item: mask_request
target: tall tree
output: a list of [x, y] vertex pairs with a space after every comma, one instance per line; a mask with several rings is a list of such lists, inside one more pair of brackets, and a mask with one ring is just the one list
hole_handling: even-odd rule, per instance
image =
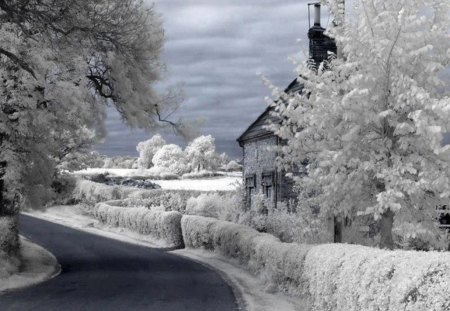
[[405, 1], [359, 0], [355, 9], [355, 17], [346, 18], [346, 23], [343, 31], [330, 30], [330, 35], [334, 37], [342, 50], [343, 59], [332, 59], [325, 70], [314, 71], [302, 65], [298, 68], [300, 81], [305, 86], [303, 94], [283, 95], [285, 101], [277, 107], [277, 113], [283, 120], [282, 125], [272, 125], [279, 136], [288, 142], [282, 151], [282, 163], [302, 163], [307, 159], [307, 176], [296, 180], [300, 193], [299, 210], [309, 221], [306, 228], [310, 232], [320, 232], [311, 230], [311, 224], [319, 224], [318, 219], [336, 216], [354, 216], [358, 213], [370, 214], [381, 221], [381, 247], [393, 248], [392, 229], [395, 216], [396, 221], [416, 222], [414, 230], [431, 231], [438, 227], [434, 220], [436, 206], [447, 204], [450, 196], [450, 147], [441, 145], [443, 134], [450, 131], [450, 105], [448, 81], [443, 73], [450, 65], [450, 3], [446, 0], [409, 0]]
[[[164, 102], [151, 87], [151, 83], [158, 80], [161, 67], [159, 58], [163, 37], [160, 21], [151, 7], [146, 7], [143, 0], [0, 0], [0, 200], [0, 221], [8, 223], [7, 227], [17, 231], [16, 216], [22, 204], [39, 204], [36, 194], [44, 191], [50, 183], [56, 159], [65, 153], [64, 149], [77, 132], [99, 121], [105, 104], [114, 106], [120, 113], [128, 125], [135, 127], [152, 127], [160, 118], [160, 110], [164, 109]], [[5, 241], [0, 247], [13, 255], [17, 250], [17, 239], [10, 239], [10, 243]]]
[[151, 139], [144, 141], [138, 143], [136, 149], [139, 153], [138, 163], [138, 167], [144, 169], [149, 169], [152, 165], [152, 161], [153, 157], [159, 149], [166, 145], [166, 141], [165, 141], [160, 134], [155, 134]]
[[211, 169], [216, 165], [214, 165], [216, 153], [215, 152], [215, 138], [210, 135], [203, 135], [196, 138], [191, 142], [188, 145], [185, 150], [186, 155], [190, 168], [192, 172], [197, 171], [197, 172], [203, 169]]

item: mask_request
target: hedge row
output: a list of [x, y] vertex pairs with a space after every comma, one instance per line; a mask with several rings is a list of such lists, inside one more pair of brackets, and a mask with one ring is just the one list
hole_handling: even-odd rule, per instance
[[178, 211], [184, 214], [188, 198], [197, 197], [201, 194], [206, 192], [190, 190], [175, 190], [153, 189], [140, 189], [133, 187], [117, 186], [113, 186], [81, 179], [77, 179], [75, 187], [72, 196], [75, 201], [85, 203], [92, 207], [99, 202], [118, 200], [122, 200], [122, 202], [117, 202], [116, 205], [125, 207], [132, 206], [141, 206], [149, 208], [157, 206], [162, 207], [166, 210]]
[[102, 223], [112, 227], [118, 227], [127, 228], [143, 235], [149, 235], [156, 239], [164, 240], [169, 246], [179, 248], [184, 246], [183, 242], [180, 222], [182, 217], [181, 213], [174, 211], [169, 212], [152, 210], [142, 207], [123, 207], [110, 205], [106, 203], [99, 203], [94, 207], [92, 215]]
[[181, 223], [184, 242], [186, 247], [207, 249], [235, 259], [256, 275], [261, 276], [268, 285], [275, 286], [281, 291], [310, 300], [311, 310], [330, 311], [374, 310], [385, 311], [446, 311], [450, 309], [450, 254], [435, 252], [397, 251], [386, 251], [362, 246], [341, 244], [327, 244], [318, 246], [283, 243], [271, 235], [258, 232], [248, 227], [199, 216], [183, 216]]
[[109, 201], [114, 200], [125, 199], [133, 193], [139, 191], [144, 191], [137, 188], [120, 186], [111, 186], [82, 179], [77, 179], [75, 187], [72, 194], [74, 200], [80, 202], [93, 206], [99, 202]]

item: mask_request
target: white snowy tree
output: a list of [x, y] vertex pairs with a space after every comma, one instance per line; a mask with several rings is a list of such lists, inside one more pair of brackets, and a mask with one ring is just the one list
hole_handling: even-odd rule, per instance
[[242, 165], [233, 160], [230, 161], [230, 162], [226, 164], [225, 169], [227, 171], [241, 171], [242, 169]]
[[331, 29], [330, 35], [335, 37], [344, 57], [332, 60], [327, 69], [311, 70], [304, 64], [298, 67], [299, 81], [305, 86], [302, 94], [279, 94], [283, 99], [278, 105], [276, 114], [283, 120], [281, 125], [272, 125], [278, 135], [288, 142], [282, 149], [281, 163], [288, 165], [308, 162], [306, 177], [296, 179], [297, 188], [300, 193], [299, 210], [305, 220], [305, 234], [321, 234], [320, 219], [335, 216], [342, 217], [346, 216], [353, 217], [358, 213], [370, 214], [381, 221], [381, 233], [380, 247], [393, 248], [392, 232], [393, 222], [409, 222], [412, 236], [418, 232], [433, 232], [437, 227], [435, 220], [435, 210], [437, 206], [448, 204], [450, 195], [450, 146], [441, 146], [443, 134], [450, 131], [450, 117], [449, 82], [442, 73], [449, 68], [450, 60], [450, 2], [446, 0], [409, 0], [405, 1], [359, 0], [355, 9], [356, 16], [347, 19], [343, 29]]
[[206, 169], [211, 169], [215, 168], [215, 161], [216, 156], [215, 149], [215, 139], [210, 135], [203, 135], [196, 138], [191, 142], [188, 145], [185, 150], [186, 155], [191, 171], [198, 171]]
[[136, 149], [139, 153], [138, 164], [138, 168], [147, 169], [151, 167], [153, 157], [158, 150], [166, 144], [166, 141], [159, 134], [155, 134], [151, 139], [138, 143]]
[[[159, 59], [163, 38], [160, 22], [151, 8], [146, 7], [142, 0], [44, 0], [40, 1], [28, 0], [0, 1], [0, 110], [0, 217], [12, 224], [8, 226], [15, 230], [16, 215], [23, 204], [42, 204], [35, 198], [48, 189], [58, 160], [68, 145], [77, 146], [76, 133], [84, 127], [90, 128], [100, 117], [106, 104], [114, 105], [128, 125], [136, 127], [150, 127], [160, 121], [165, 102], [149, 85], [158, 79], [161, 66]], [[17, 251], [17, 239], [11, 239], [10, 243], [2, 243], [1, 247], [11, 254]]]
[[155, 173], [162, 174], [168, 173], [170, 174], [181, 175], [187, 171], [186, 158], [184, 153], [182, 149], [178, 146], [174, 144], [165, 145], [157, 151], [153, 157], [152, 161], [154, 166], [152, 169]]

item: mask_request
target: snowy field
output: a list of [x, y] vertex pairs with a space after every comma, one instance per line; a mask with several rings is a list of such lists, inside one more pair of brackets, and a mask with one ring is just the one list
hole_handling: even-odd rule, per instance
[[[161, 180], [149, 179], [149, 181], [159, 185], [162, 189], [173, 190], [185, 190], [208, 191], [234, 191], [242, 182], [242, 174], [239, 172], [219, 172], [224, 174], [224, 176], [213, 177], [209, 178], [180, 179], [170, 180]], [[88, 168], [88, 169], [75, 172], [73, 173], [77, 175], [82, 175], [109, 174], [115, 176], [132, 178], [135, 177], [141, 177], [152, 176], [149, 170], [127, 169], [116, 169], [94, 168]]]
[[[21, 238], [21, 255], [23, 256], [23, 260], [20, 272], [14, 274], [4, 278], [0, 278], [0, 293], [29, 286], [42, 282], [59, 274], [60, 267], [55, 257], [50, 253], [41, 247], [29, 241], [25, 238]], [[6, 264], [0, 258], [0, 265], [5, 266]], [[1, 273], [1, 266], [0, 271]]]

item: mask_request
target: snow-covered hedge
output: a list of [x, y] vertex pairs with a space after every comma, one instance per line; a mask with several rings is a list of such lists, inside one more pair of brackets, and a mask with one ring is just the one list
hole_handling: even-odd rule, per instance
[[[235, 219], [239, 217], [239, 214], [242, 210], [242, 203], [236, 196], [235, 192], [223, 193], [214, 192], [210, 193], [203, 193], [195, 197], [194, 196], [189, 198], [186, 203], [186, 214], [191, 215], [203, 216], [208, 217], [213, 217], [222, 220], [232, 220], [230, 218]], [[228, 214], [233, 214], [231, 216]]]
[[[121, 200], [122, 202], [115, 203], [119, 206], [130, 207], [128, 206], [158, 207], [162, 206], [167, 211], [178, 211], [184, 213], [188, 199], [197, 197], [203, 193], [207, 193], [206, 191], [186, 190], [145, 189], [139, 189], [134, 187], [118, 186], [112, 186], [86, 180], [78, 179], [72, 196], [75, 201], [88, 204], [91, 207], [97, 203], [115, 200]], [[221, 195], [224, 192], [213, 192]]]
[[185, 213], [187, 202], [192, 198], [196, 198], [203, 194], [207, 193], [207, 192], [192, 190], [172, 190], [156, 189], [158, 190], [136, 192], [130, 195], [127, 199], [123, 201], [123, 206], [143, 206], [149, 208], [157, 206], [162, 206], [167, 211], [171, 210], [180, 212]]
[[183, 247], [183, 242], [180, 223], [182, 215], [178, 212], [172, 211], [168, 212], [157, 210], [152, 210], [142, 207], [123, 207], [110, 205], [106, 203], [99, 203], [94, 207], [93, 214], [100, 222], [109, 226], [126, 228], [143, 235], [149, 235], [157, 239], [164, 240], [169, 246], [178, 247]]
[[308, 284], [313, 306], [317, 310], [374, 310], [439, 311], [450, 310], [450, 253], [406, 251], [387, 251], [361, 246], [337, 244], [329, 244], [313, 247], [306, 256], [304, 274]]
[[200, 216], [183, 216], [181, 223], [184, 241], [187, 247], [208, 249], [237, 260], [255, 274], [263, 277], [268, 286], [310, 300], [311, 310], [323, 311], [340, 310], [350, 311], [365, 310], [396, 311], [400, 310], [413, 311], [445, 311], [450, 309], [450, 253], [399, 251], [387, 251], [362, 246], [342, 244], [327, 244], [316, 246], [281, 242], [273, 236], [255, 231], [247, 227]]
[[257, 275], [262, 277], [269, 287], [274, 287], [281, 291], [287, 292], [299, 296], [303, 296], [306, 288], [307, 288], [303, 273], [304, 269], [303, 266], [304, 258], [311, 246], [305, 245], [282, 243], [277, 238], [272, 235], [259, 232], [249, 227], [205, 217], [199, 216], [183, 216], [181, 223], [184, 242], [186, 247], [197, 248], [202, 248], [214, 251], [226, 256], [237, 260], [252, 272]]
[[78, 179], [75, 188], [73, 192], [73, 198], [77, 201], [91, 205], [95, 205], [96, 203], [101, 202], [113, 200], [125, 199], [131, 194], [138, 191], [146, 191], [137, 188], [121, 186], [111, 186], [82, 179]]

